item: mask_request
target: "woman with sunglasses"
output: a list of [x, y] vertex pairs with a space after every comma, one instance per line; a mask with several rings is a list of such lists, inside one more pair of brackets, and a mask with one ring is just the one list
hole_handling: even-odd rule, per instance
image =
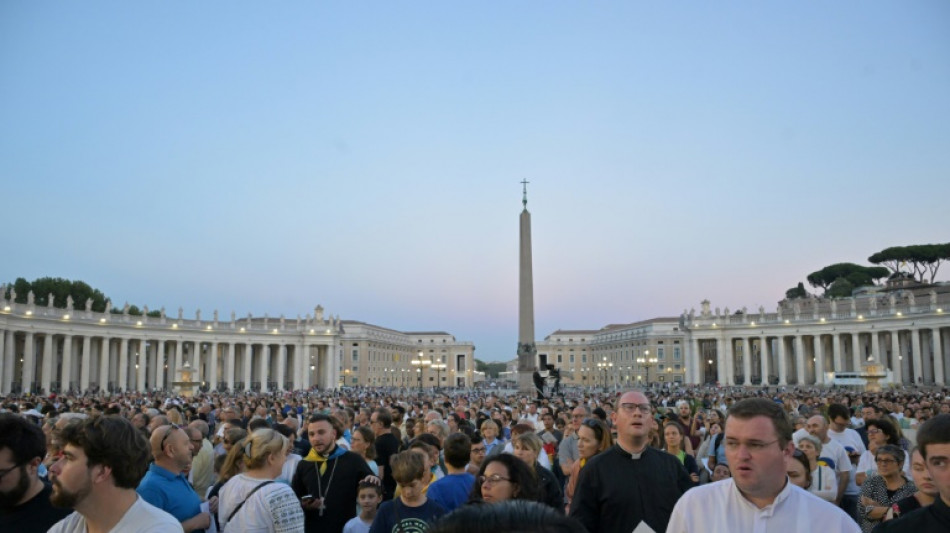
[[469, 503], [495, 503], [508, 500], [518, 499], [534, 501], [539, 501], [541, 496], [538, 480], [524, 461], [510, 454], [501, 453], [490, 457], [483, 462], [469, 498]]
[[798, 440], [796, 453], [801, 453], [808, 463], [811, 481], [807, 489], [817, 496], [829, 502], [834, 502], [837, 496], [837, 481], [835, 471], [818, 459], [822, 449], [821, 440], [807, 433]]
[[614, 443], [607, 425], [597, 418], [586, 418], [577, 430], [578, 440], [578, 460], [574, 462], [565, 492], [565, 504], [568, 511], [573, 497], [580, 471], [590, 458], [610, 448]]
[[897, 446], [887, 444], [876, 449], [875, 456], [878, 473], [868, 478], [862, 486], [859, 510], [860, 519], [859, 523], [864, 533], [870, 533], [872, 529], [884, 519], [895, 504], [905, 498], [912, 496], [917, 490], [916, 485], [904, 477], [902, 467], [905, 460], [905, 452]]
[[274, 481], [281, 475], [284, 462], [291, 449], [291, 441], [273, 429], [259, 429], [233, 448], [233, 453], [239, 456], [245, 467], [244, 472], [232, 477], [221, 490], [219, 495], [218, 516], [222, 532], [249, 532], [304, 531], [304, 515], [296, 495], [287, 484]]

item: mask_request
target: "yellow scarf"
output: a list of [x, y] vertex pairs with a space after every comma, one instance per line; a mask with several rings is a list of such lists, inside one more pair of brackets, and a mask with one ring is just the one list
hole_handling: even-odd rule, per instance
[[581, 458], [580, 461], [580, 468], [582, 468], [585, 466], [587, 458]]
[[306, 461], [315, 462], [319, 464], [319, 470], [320, 474], [326, 473], [327, 461], [329, 457], [321, 455], [316, 452], [312, 447], [310, 451], [304, 460]]

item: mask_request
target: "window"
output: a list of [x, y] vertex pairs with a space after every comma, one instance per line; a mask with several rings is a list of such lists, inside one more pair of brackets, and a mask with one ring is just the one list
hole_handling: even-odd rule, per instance
[[681, 359], [681, 355], [680, 348], [678, 347], [674, 347], [673, 355], [674, 359], [675, 360], [679, 360]]
[[582, 363], [587, 363], [587, 354], [585, 353], [583, 354], [582, 355]]
[[562, 359], [562, 354], [557, 354], [557, 363], [561, 364], [563, 362]]
[[357, 349], [353, 349], [352, 352], [352, 357], [353, 361], [358, 361], [359, 359], [359, 350]]
[[569, 358], [570, 363], [573, 364], [575, 363], [575, 355], [572, 353], [570, 353]]
[[658, 347], [657, 350], [657, 356], [659, 359], [663, 359], [665, 356], [663, 347]]

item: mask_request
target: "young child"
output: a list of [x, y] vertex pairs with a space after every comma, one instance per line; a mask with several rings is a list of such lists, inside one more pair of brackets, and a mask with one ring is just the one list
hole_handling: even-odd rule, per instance
[[360, 514], [347, 522], [343, 529], [343, 533], [368, 533], [377, 513], [377, 509], [382, 499], [382, 487], [372, 482], [363, 481], [359, 483], [358, 492], [358, 505], [360, 509]]
[[447, 512], [442, 506], [428, 499], [423, 491], [426, 484], [424, 480], [431, 476], [426, 467], [422, 454], [417, 451], [405, 451], [390, 457], [390, 469], [399, 489], [400, 496], [381, 505], [369, 533], [398, 533], [402, 531], [422, 532], [428, 529], [430, 523]]

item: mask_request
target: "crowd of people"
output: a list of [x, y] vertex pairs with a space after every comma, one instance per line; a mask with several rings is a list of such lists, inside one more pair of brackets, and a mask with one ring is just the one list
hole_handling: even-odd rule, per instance
[[366, 388], [269, 393], [200, 393], [190, 398], [164, 392], [7, 397], [0, 406], [0, 532], [253, 532], [362, 533], [522, 531], [566, 532], [837, 531], [847, 532], [950, 531], [950, 393], [944, 390], [905, 389], [868, 393], [839, 389], [670, 388], [606, 393], [575, 391], [552, 397], [456, 389], [444, 391]]

